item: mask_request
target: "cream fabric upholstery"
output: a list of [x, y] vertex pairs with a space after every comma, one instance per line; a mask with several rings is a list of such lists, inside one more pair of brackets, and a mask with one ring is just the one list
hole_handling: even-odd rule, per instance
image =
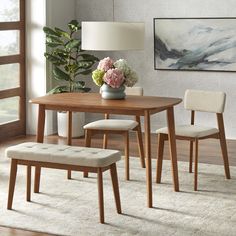
[[143, 88], [141, 87], [126, 87], [125, 91], [126, 95], [136, 95], [143, 96]]
[[[180, 125], [182, 126], [177, 126], [175, 127], [176, 135], [178, 136], [182, 136], [196, 138], [200, 138], [217, 133], [220, 131], [216, 128], [207, 127], [194, 125]], [[155, 132], [159, 133], [168, 134], [168, 128], [166, 127], [159, 129]]]
[[108, 166], [120, 160], [121, 156], [120, 152], [115, 150], [92, 148], [80, 147], [76, 147], [64, 145], [49, 144], [45, 144], [32, 142], [23, 143], [15, 146], [10, 147], [6, 149], [6, 156], [9, 158], [16, 159], [37, 161], [64, 164], [65, 164], [94, 167], [103, 167]]
[[226, 98], [226, 94], [223, 92], [208, 91], [196, 90], [186, 90], [184, 100], [184, 105], [185, 109], [190, 110], [201, 111], [205, 112], [222, 113], [224, 112], [225, 102]]
[[[112, 119], [102, 119], [104, 120], [100, 120], [86, 124], [84, 127], [84, 129], [108, 130], [117, 130], [126, 131], [134, 129], [138, 124], [139, 123], [133, 120]], [[141, 87], [126, 87], [126, 89], [125, 91], [127, 95], [138, 95], [142, 96], [143, 94], [143, 88]]]
[[131, 120], [112, 119], [111, 119], [102, 119], [104, 120], [100, 120], [93, 122], [92, 122], [84, 126], [84, 129], [89, 129], [106, 130], [121, 130], [123, 131], [128, 130], [126, 131], [131, 130], [137, 126], [138, 124], [138, 122]]

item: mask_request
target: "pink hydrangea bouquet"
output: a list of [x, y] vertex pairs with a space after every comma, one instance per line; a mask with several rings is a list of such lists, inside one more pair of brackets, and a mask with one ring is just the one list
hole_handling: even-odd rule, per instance
[[101, 86], [105, 83], [106, 84], [113, 88], [119, 88], [123, 85], [128, 86], [126, 87], [131, 87], [138, 81], [138, 77], [136, 73], [129, 67], [126, 60], [122, 59], [120, 59], [114, 62], [111, 58], [107, 57], [100, 61], [97, 67], [97, 69], [92, 72], [92, 78], [96, 85]]

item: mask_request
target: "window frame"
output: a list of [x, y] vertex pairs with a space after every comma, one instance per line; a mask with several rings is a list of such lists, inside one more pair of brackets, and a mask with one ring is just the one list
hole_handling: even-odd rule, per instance
[[0, 22], [0, 31], [5, 30], [19, 30], [20, 39], [19, 46], [19, 54], [6, 56], [0, 56], [0, 65], [4, 65], [8, 64], [19, 63], [20, 67], [19, 87], [3, 90], [0, 91], [0, 99], [9, 98], [17, 96], [19, 97], [19, 119], [16, 121], [5, 123], [0, 125], [0, 141], [12, 137], [26, 134], [26, 83], [25, 52], [25, 0], [19, 0], [19, 5], [20, 17], [19, 21], [5, 22]]

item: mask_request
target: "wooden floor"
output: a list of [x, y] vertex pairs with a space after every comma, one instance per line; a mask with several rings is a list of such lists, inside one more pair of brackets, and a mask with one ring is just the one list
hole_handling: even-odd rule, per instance
[[[200, 141], [199, 148], [199, 162], [204, 163], [222, 165], [222, 159], [220, 147], [218, 140], [204, 140]], [[39, 233], [15, 229], [4, 227], [0, 227], [0, 235], [7, 236], [46, 236], [50, 234]], [[0, 154], [4, 153], [5, 149], [9, 146], [17, 144], [22, 142], [26, 142], [35, 141], [35, 136], [29, 136], [25, 137], [19, 137], [12, 140], [6, 141], [0, 144]], [[185, 141], [177, 141], [178, 160], [183, 161], [188, 161], [189, 149], [189, 143]], [[236, 166], [236, 140], [227, 140], [228, 152], [229, 158], [229, 162], [231, 166]], [[123, 153], [123, 146], [122, 137], [113, 135], [109, 139], [108, 148], [121, 150]], [[135, 135], [131, 133], [130, 144], [130, 156], [138, 156], [138, 148]], [[58, 136], [54, 136], [52, 135], [45, 138], [44, 142], [48, 143], [61, 144], [66, 144], [66, 138], [58, 138]], [[152, 135], [152, 146], [151, 144], [152, 152], [152, 158], [156, 158], [157, 140], [156, 135]], [[94, 147], [102, 147], [102, 136], [97, 135], [93, 138], [92, 145]], [[84, 138], [73, 139], [72, 145], [84, 146]], [[169, 159], [168, 144], [166, 141], [164, 153], [164, 159]]]

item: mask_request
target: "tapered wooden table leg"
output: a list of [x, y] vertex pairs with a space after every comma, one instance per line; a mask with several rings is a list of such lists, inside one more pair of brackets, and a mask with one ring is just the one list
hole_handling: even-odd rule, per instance
[[156, 176], [156, 183], [161, 183], [162, 167], [163, 162], [164, 146], [164, 140], [165, 142], [164, 135], [162, 134], [158, 134], [158, 144], [157, 155], [157, 159]]
[[[68, 126], [67, 135], [67, 144], [70, 145], [72, 144], [72, 113], [73, 112], [69, 111], [66, 113], [68, 114], [68, 118], [67, 123], [68, 121], [67, 128]], [[67, 179], [71, 179], [71, 170], [68, 170], [67, 173]]]
[[150, 124], [150, 115], [148, 110], [145, 111], [144, 120], [145, 138], [145, 148], [146, 166], [146, 176], [147, 194], [147, 206], [150, 208], [152, 208], [153, 203], [152, 196], [152, 172], [151, 153], [151, 143]]
[[[43, 143], [44, 136], [45, 118], [45, 106], [43, 105], [39, 105], [38, 118], [37, 134], [36, 138], [37, 142], [42, 143]], [[34, 191], [35, 193], [39, 193], [40, 182], [40, 178], [41, 168], [42, 167], [36, 166], [35, 171], [34, 187]]]
[[174, 185], [174, 189], [175, 191], [179, 191], [179, 186], [178, 171], [177, 158], [176, 143], [175, 132], [174, 109], [175, 108], [171, 107], [167, 109], [167, 115], [168, 131], [169, 139], [168, 137], [169, 142], [169, 146], [171, 159], [172, 165], [172, 173]]

